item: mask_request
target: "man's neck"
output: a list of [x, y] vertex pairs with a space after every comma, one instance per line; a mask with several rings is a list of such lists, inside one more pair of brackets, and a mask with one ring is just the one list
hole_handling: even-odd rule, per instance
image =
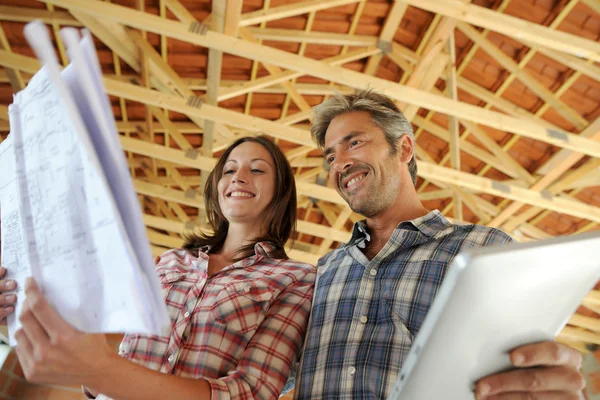
[[419, 200], [406, 204], [394, 204], [371, 218], [367, 218], [366, 222], [370, 240], [365, 248], [364, 253], [367, 257], [370, 260], [376, 256], [389, 240], [394, 231], [401, 222], [408, 221], [424, 216], [429, 212], [426, 210]]

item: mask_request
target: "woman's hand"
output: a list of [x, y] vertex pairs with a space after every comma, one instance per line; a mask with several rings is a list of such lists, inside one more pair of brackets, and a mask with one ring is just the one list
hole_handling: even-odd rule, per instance
[[102, 373], [107, 367], [112, 357], [118, 357], [108, 343], [104, 335], [88, 334], [79, 331], [67, 323], [45, 299], [33, 278], [28, 278], [25, 288], [26, 297], [20, 319], [22, 327], [14, 334], [18, 344], [16, 352], [27, 380], [38, 383], [77, 384], [84, 384]]
[[16, 289], [16, 282], [13, 280], [8, 280], [4, 279], [7, 272], [7, 269], [3, 267], [0, 267], [0, 323], [5, 324], [7, 316], [15, 312], [16, 295], [12, 293], [5, 294], [6, 291], [11, 291]]

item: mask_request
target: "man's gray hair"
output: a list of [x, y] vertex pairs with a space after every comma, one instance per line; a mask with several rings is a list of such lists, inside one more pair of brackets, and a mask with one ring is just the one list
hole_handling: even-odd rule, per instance
[[[312, 138], [322, 150], [324, 146], [326, 132], [333, 118], [346, 113], [356, 111], [366, 111], [370, 113], [372, 120], [383, 132], [391, 148], [390, 152], [394, 155], [398, 151], [397, 142], [404, 135], [408, 135], [414, 144], [415, 140], [412, 126], [392, 100], [386, 96], [369, 89], [358, 91], [352, 94], [342, 94], [338, 93], [314, 108], [314, 112], [311, 131]], [[416, 186], [417, 174], [417, 166], [414, 154], [408, 165], [409, 172], [414, 185]]]

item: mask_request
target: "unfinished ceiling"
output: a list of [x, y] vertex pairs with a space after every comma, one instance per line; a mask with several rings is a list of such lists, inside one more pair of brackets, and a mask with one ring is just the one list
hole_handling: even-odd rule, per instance
[[[418, 191], [426, 207], [437, 208], [454, 221], [484, 224], [501, 228], [523, 242], [600, 229], [600, 0], [306, 0], [196, 0], [100, 1], [54, 0], [48, 1], [0, 0], [0, 141], [9, 133], [7, 106], [39, 66], [23, 36], [23, 24], [37, 18], [46, 22], [53, 35], [58, 57], [67, 64], [63, 44], [56, 34], [62, 26], [87, 27], [94, 35], [105, 82], [142, 207], [150, 241], [156, 254], [181, 244], [181, 234], [202, 224], [202, 182], [222, 150], [238, 136], [264, 132], [273, 137], [286, 153], [296, 173], [299, 196], [299, 232], [290, 256], [313, 263], [331, 248], [348, 239], [352, 223], [360, 219], [327, 184], [322, 159], [308, 132], [311, 108], [335, 92], [349, 92], [369, 86], [394, 98], [416, 130], [419, 171]], [[600, 291], [593, 291], [559, 339], [585, 352], [585, 344], [600, 343]]]

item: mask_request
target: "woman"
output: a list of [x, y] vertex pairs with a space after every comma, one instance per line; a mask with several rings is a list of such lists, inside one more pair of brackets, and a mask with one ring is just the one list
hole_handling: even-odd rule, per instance
[[103, 335], [83, 334], [67, 324], [47, 303], [32, 280], [26, 284], [27, 297], [21, 317], [23, 328], [14, 335], [18, 342], [17, 353], [26, 376], [30, 381], [66, 384], [83, 384], [88, 397], [128, 399], [277, 398], [300, 352], [310, 310], [315, 274], [313, 266], [289, 260], [283, 247], [295, 229], [296, 195], [293, 173], [289, 164], [277, 146], [264, 137], [245, 137], [237, 141], [226, 150], [209, 177], [205, 190], [206, 212], [214, 233], [189, 237], [183, 248], [168, 251], [158, 259], [157, 269], [172, 322], [171, 333], [166, 337], [126, 335], [120, 347], [120, 357], [114, 354]]

